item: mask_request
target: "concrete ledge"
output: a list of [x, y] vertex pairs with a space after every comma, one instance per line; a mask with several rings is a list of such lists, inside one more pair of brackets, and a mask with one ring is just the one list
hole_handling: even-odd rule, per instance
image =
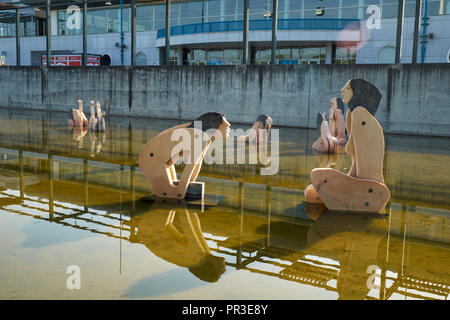
[[82, 99], [87, 106], [90, 100], [100, 101], [104, 110], [111, 115], [146, 117], [169, 119], [193, 119], [207, 111], [222, 111], [231, 122], [250, 124], [262, 113], [270, 114], [274, 120], [274, 125], [295, 127], [314, 128], [317, 112], [328, 110], [330, 98], [338, 95], [341, 88], [350, 78], [364, 78], [377, 86], [383, 96], [379, 110], [376, 116], [387, 133], [450, 137], [450, 110], [449, 106], [450, 84], [450, 64], [382, 65], [304, 65], [224, 66], [189, 66], [165, 67], [157, 66], [135, 67], [50, 67], [0, 67], [0, 106], [12, 108], [63, 111], [67, 112], [76, 105], [77, 100]]

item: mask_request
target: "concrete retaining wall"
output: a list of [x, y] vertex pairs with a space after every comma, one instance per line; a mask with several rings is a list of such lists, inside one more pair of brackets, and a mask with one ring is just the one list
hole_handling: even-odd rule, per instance
[[222, 111], [232, 123], [252, 123], [260, 113], [270, 114], [276, 125], [314, 128], [317, 112], [328, 110], [330, 98], [339, 94], [340, 89], [350, 78], [364, 78], [377, 86], [383, 96], [379, 110], [376, 116], [386, 133], [444, 136], [450, 137], [450, 106], [448, 100], [450, 96], [450, 64], [419, 64], [415, 65], [380, 65], [246, 66], [118, 67], [53, 67], [48, 69], [43, 67], [0, 67], [0, 107], [40, 109], [60, 111], [67, 111], [76, 106], [77, 99], [85, 100], [85, 111], [89, 113], [88, 100], [99, 100], [110, 115], [137, 116], [189, 120], [209, 111]]

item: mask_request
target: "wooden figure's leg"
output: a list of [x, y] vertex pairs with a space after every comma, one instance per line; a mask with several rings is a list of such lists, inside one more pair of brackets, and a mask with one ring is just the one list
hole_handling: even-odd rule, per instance
[[[164, 134], [161, 134], [149, 141], [142, 150], [139, 157], [139, 167], [149, 181], [152, 186], [154, 191], [158, 197], [180, 199], [185, 198], [189, 185], [196, 177], [200, 171], [200, 167], [209, 144], [207, 146], [196, 159], [191, 159], [191, 163], [186, 164], [182, 173], [179, 181], [176, 180], [176, 175], [174, 166], [175, 158], [179, 155], [173, 155], [172, 153], [181, 141], [172, 141], [172, 130], [166, 130]], [[186, 128], [191, 138], [200, 133], [199, 130]], [[194, 146], [191, 140], [190, 146]], [[189, 150], [187, 150], [189, 154], [193, 153]], [[195, 188], [195, 194], [199, 188]], [[201, 142], [202, 137], [199, 138]]]
[[328, 153], [329, 147], [328, 139], [320, 137], [313, 143], [312, 147], [313, 149], [323, 153]]
[[305, 200], [308, 203], [322, 204], [323, 202], [320, 197], [316, 190], [315, 190], [313, 185], [312, 184], [308, 186], [304, 189]]
[[355, 154], [354, 149], [353, 138], [351, 134], [351, 113], [350, 108], [347, 112], [346, 117], [346, 127], [349, 138], [345, 147], [345, 153], [349, 154], [351, 156], [352, 160], [352, 164], [350, 169], [348, 173], [348, 175], [355, 177], [356, 177], [356, 169]]
[[390, 198], [390, 191], [383, 183], [370, 179], [365, 179], [355, 178], [333, 169], [323, 168], [312, 169], [311, 176], [311, 181], [320, 198], [328, 209], [332, 210], [341, 211], [379, 212], [383, 209]]

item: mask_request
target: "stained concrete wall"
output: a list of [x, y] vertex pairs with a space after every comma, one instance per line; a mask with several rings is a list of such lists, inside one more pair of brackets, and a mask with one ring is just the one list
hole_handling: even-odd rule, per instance
[[[265, 113], [271, 115], [276, 125], [315, 128], [317, 112], [328, 110], [330, 98], [339, 94], [340, 89], [350, 78], [364, 78], [378, 87], [383, 96], [377, 116], [386, 133], [393, 133], [442, 136], [450, 137], [450, 108], [448, 100], [450, 93], [450, 64], [419, 64], [415, 65], [324, 65], [304, 66], [298, 65], [280, 66], [193, 66], [171, 67], [53, 67], [48, 69], [43, 67], [0, 67], [0, 107], [40, 109], [60, 111], [67, 111], [76, 106], [77, 99], [82, 99], [88, 105], [89, 100], [99, 100], [110, 115], [132, 116], [190, 120], [206, 112], [213, 111], [223, 112], [232, 123], [252, 123], [259, 114]], [[84, 110], [89, 113], [88, 107]]]

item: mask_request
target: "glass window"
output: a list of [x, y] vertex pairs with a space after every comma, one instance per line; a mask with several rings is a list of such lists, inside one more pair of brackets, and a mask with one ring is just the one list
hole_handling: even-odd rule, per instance
[[147, 65], [147, 59], [146, 55], [142, 52], [138, 52], [136, 55], [135, 59], [136, 65]]
[[269, 64], [271, 60], [271, 49], [262, 48], [258, 48], [256, 52], [255, 59], [255, 64]]
[[107, 10], [88, 10], [87, 21], [87, 29], [88, 33], [92, 34], [105, 33], [107, 32]]
[[404, 12], [404, 16], [410, 17], [414, 17], [415, 15], [415, 11], [416, 1], [414, 0], [405, 0]]
[[171, 22], [170, 20], [171, 26], [176, 26], [181, 25], [180, 4], [179, 6], [180, 3], [176, 3], [172, 2], [171, 5], [170, 12], [171, 10]]
[[387, 47], [383, 47], [379, 52], [377, 56], [377, 62], [381, 64], [390, 64], [395, 62], [395, 48], [391, 46], [385, 46]]
[[184, 25], [190, 24], [201, 23], [202, 21], [202, 2], [198, 1], [196, 2], [186, 2], [180, 3], [180, 10], [182, 19], [181, 24]]
[[335, 55], [333, 63], [338, 64], [355, 64], [356, 62], [356, 46], [348, 46], [342, 47], [336, 46]]
[[223, 55], [224, 53], [222, 49], [211, 49], [207, 51], [207, 60], [219, 60], [223, 59]]
[[390, 18], [397, 17], [398, 1], [396, 0], [384, 0], [383, 5], [380, 5], [381, 9], [381, 14], [382, 18]]
[[354, 19], [358, 18], [358, 8], [359, 8], [358, 4], [358, 0], [346, 0], [342, 2], [342, 13], [341, 18], [344, 19]]
[[213, 22], [220, 21], [220, 0], [210, 0], [204, 2], [207, 15], [207, 21], [209, 22]]
[[[226, 0], [225, 3], [224, 16], [224, 20], [229, 21], [235, 21], [240, 19], [237, 19], [237, 14], [239, 9], [237, 9], [238, 4], [239, 6], [238, 2], [242, 2], [243, 1], [235, 0]], [[242, 14], [242, 11], [239, 11], [239, 14]]]
[[224, 52], [224, 63], [229, 65], [232, 64], [241, 64], [241, 54], [242, 50], [240, 49], [225, 49]]
[[306, 19], [316, 18], [317, 17], [315, 11], [316, 13], [316, 7], [317, 7], [319, 2], [316, 0], [306, 0], [304, 1], [303, 12], [303, 17]]
[[58, 11], [58, 19], [57, 23], [58, 29], [58, 34], [61, 35], [77, 35], [82, 33], [83, 23], [83, 14], [84, 13], [80, 12], [80, 27], [78, 28], [68, 28], [67, 23], [67, 19], [74, 13], [68, 13], [65, 11]]
[[[441, 4], [441, 0], [428, 0], [428, 9], [427, 9], [429, 17], [430, 16], [438, 15], [440, 14]], [[442, 1], [442, 6], [444, 3], [444, 1]]]
[[148, 6], [137, 6], [136, 11], [136, 31], [138, 32], [143, 31], [147, 31], [152, 30], [153, 10], [153, 6], [146, 5]]
[[265, 10], [265, 8], [267, 12], [272, 12], [272, 1], [270, 0], [252, 0], [254, 1], [250, 1], [250, 20], [258, 20], [266, 18], [264, 16]]
[[291, 57], [291, 55], [290, 48], [280, 48], [282, 49], [278, 49], [277, 54], [277, 59], [290, 59]]
[[157, 30], [165, 28], [165, 5], [155, 5], [154, 8], [154, 17], [155, 17], [154, 21], [153, 30]]
[[326, 55], [326, 48], [325, 46], [321, 46], [319, 47], [303, 47], [299, 48], [299, 55], [300, 63], [317, 63], [317, 64], [321, 63], [321, 64], [325, 63]]

